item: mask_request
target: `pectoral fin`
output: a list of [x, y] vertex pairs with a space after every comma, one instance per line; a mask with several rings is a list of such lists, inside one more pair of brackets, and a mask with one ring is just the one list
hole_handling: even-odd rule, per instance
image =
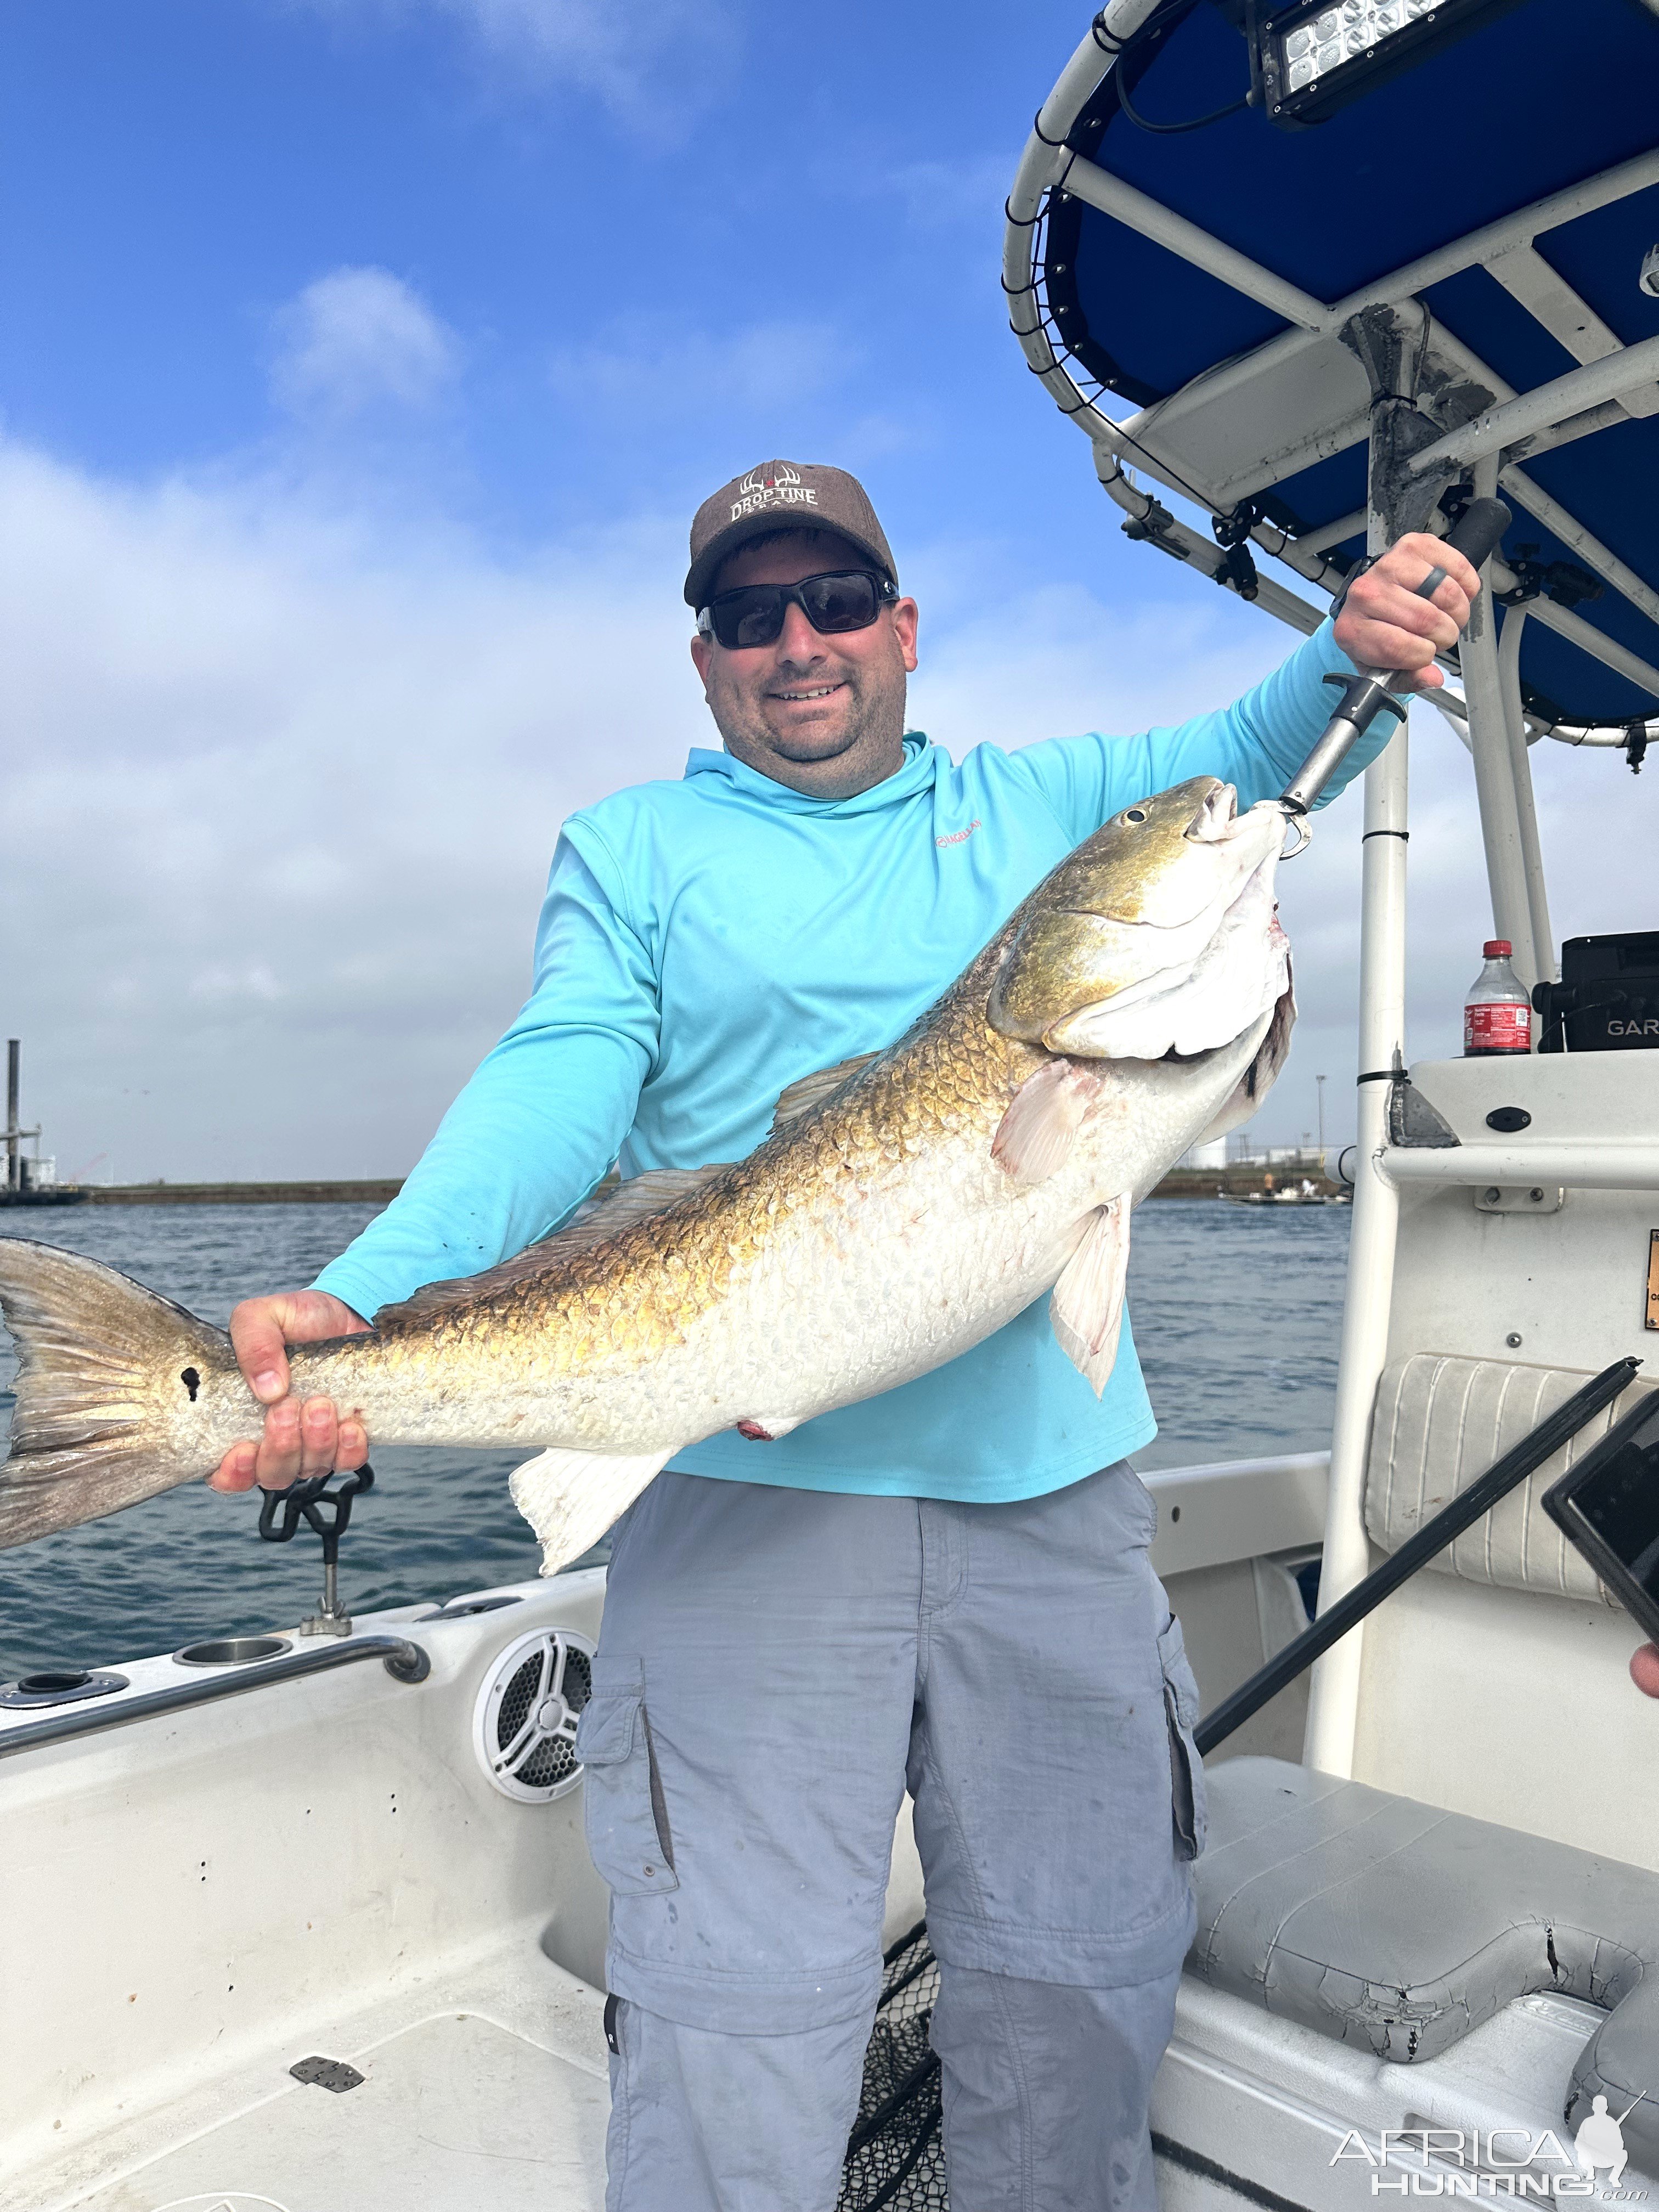
[[1042, 1067], [1022, 1085], [1003, 1115], [993, 1141], [992, 1157], [1017, 1185], [1030, 1185], [1043, 1181], [1064, 1164], [1089, 1103], [1100, 1087], [1101, 1077], [1071, 1060], [1058, 1057]]
[[611, 1455], [572, 1449], [550, 1449], [520, 1466], [510, 1478], [513, 1501], [533, 1528], [544, 1550], [541, 1574], [550, 1576], [592, 1547], [662, 1468], [676, 1447], [637, 1455]]
[[1098, 1397], [1115, 1364], [1123, 1310], [1129, 1245], [1128, 1206], [1119, 1199], [1097, 1209], [1089, 1230], [1057, 1281], [1050, 1301], [1050, 1318], [1057, 1340]]

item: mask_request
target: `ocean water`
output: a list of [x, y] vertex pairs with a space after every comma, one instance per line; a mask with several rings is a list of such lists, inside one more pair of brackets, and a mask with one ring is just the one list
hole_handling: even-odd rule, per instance
[[[1328, 1443], [1349, 1218], [1346, 1207], [1268, 1210], [1211, 1201], [1158, 1200], [1135, 1215], [1129, 1285], [1135, 1336], [1161, 1432], [1138, 1462], [1143, 1468], [1323, 1447]], [[257, 1539], [258, 1494], [227, 1498], [193, 1484], [99, 1522], [0, 1553], [0, 1680], [45, 1666], [94, 1666], [170, 1650], [197, 1638], [289, 1626], [315, 1607], [321, 1593], [320, 1546], [307, 1529], [281, 1547]], [[341, 1598], [354, 1611], [447, 1595], [535, 1575], [539, 1550], [507, 1498], [507, 1479], [520, 1455], [386, 1449], [374, 1454], [377, 1487], [357, 1503], [341, 1552]], [[109, 1262], [217, 1323], [242, 1297], [309, 1280], [378, 1210], [372, 1206], [87, 1206], [9, 1216], [4, 1233], [32, 1236]], [[14, 1360], [0, 1331], [0, 1417], [9, 1419]]]

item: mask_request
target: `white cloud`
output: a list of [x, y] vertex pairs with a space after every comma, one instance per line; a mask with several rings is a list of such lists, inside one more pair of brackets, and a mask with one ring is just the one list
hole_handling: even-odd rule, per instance
[[385, 269], [370, 266], [339, 268], [309, 283], [276, 318], [280, 347], [271, 371], [272, 394], [279, 404], [295, 415], [349, 418], [384, 402], [414, 410], [428, 407], [456, 378], [462, 357], [459, 340], [409, 284]]
[[637, 316], [611, 323], [592, 345], [562, 349], [552, 356], [549, 370], [555, 388], [573, 410], [611, 416], [691, 423], [705, 420], [710, 409], [789, 419], [801, 405], [840, 385], [859, 364], [862, 355], [835, 325], [805, 319], [762, 321], [721, 334], [659, 317]]
[[6, 864], [0, 891], [9, 1033], [24, 1036], [28, 1097], [66, 1171], [107, 1150], [122, 1177], [395, 1173], [415, 1156], [444, 1105], [525, 994], [534, 918], [559, 820], [617, 783], [678, 770], [705, 730], [678, 592], [678, 532], [641, 530], [504, 567], [454, 536], [328, 515], [269, 485], [134, 489], [100, 483], [29, 452], [0, 447], [0, 493], [10, 520], [0, 550], [0, 647], [9, 665]]
[[209, 963], [192, 977], [188, 987], [191, 998], [222, 1003], [238, 1000], [273, 1001], [288, 995], [290, 988], [281, 983], [267, 963], [259, 960], [239, 967], [222, 962]]
[[565, 82], [594, 95], [622, 120], [674, 137], [732, 64], [736, 37], [732, 9], [715, 0], [633, 0], [624, 8], [610, 0], [289, 0], [342, 23], [395, 22], [424, 15], [450, 19], [471, 41], [496, 82], [520, 89]]
[[903, 204], [908, 222], [917, 229], [934, 231], [962, 224], [994, 234], [1000, 246], [1004, 218], [1001, 201], [1012, 181], [1012, 171], [1008, 155], [1000, 153], [953, 161], [923, 159], [900, 165], [889, 173], [885, 185]]

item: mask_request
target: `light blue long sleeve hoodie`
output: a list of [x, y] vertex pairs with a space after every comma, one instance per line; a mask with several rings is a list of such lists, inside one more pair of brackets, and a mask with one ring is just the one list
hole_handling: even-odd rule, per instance
[[[797, 1078], [892, 1042], [952, 980], [1017, 904], [1066, 853], [1127, 804], [1202, 772], [1233, 781], [1244, 807], [1281, 789], [1332, 712], [1327, 673], [1352, 673], [1327, 625], [1231, 709], [1130, 738], [1085, 735], [1008, 751], [982, 744], [958, 765], [921, 733], [906, 736], [902, 766], [885, 781], [846, 799], [815, 799], [774, 781], [721, 751], [693, 750], [684, 778], [631, 787], [570, 817], [558, 842], [537, 939], [534, 992], [460, 1095], [398, 1197], [317, 1279], [364, 1317], [430, 1281], [477, 1273], [556, 1228], [620, 1157], [622, 1174], [741, 1159], [765, 1137], [777, 1094]], [[1060, 1487], [1148, 1443], [1156, 1427], [1127, 1319], [1114, 1370], [1098, 1401], [1054, 1340], [1045, 1299], [950, 1364], [879, 1396], [818, 1417], [775, 1442], [749, 1442], [731, 1430], [688, 1447], [670, 1464], [701, 1474], [811, 1488], [996, 1502]], [[1381, 717], [1326, 796], [1380, 750], [1395, 723]]]

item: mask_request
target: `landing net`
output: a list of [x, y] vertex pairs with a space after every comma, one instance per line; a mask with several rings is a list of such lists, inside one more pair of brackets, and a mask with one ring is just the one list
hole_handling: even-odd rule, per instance
[[939, 2063], [929, 2046], [928, 2030], [938, 1991], [939, 1969], [921, 1922], [884, 1953], [883, 1985], [865, 2061], [858, 2116], [850, 2136], [837, 2212], [877, 2212], [877, 2208], [896, 2208], [896, 2212], [945, 2212], [948, 2206], [942, 2139]]

